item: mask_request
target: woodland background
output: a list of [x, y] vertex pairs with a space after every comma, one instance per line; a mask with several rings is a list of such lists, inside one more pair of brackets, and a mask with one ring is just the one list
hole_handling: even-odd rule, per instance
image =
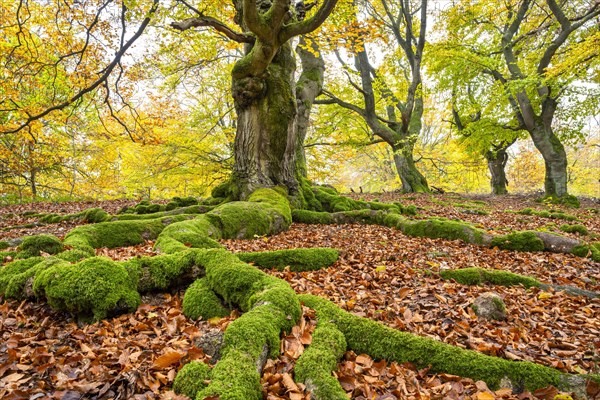
[[[119, 40], [118, 18], [123, 10], [115, 3], [92, 0], [74, 3], [67, 18], [59, 18], [60, 4], [53, 2], [3, 2], [0, 6], [2, 40], [0, 44], [1, 81], [0, 140], [0, 203], [38, 199], [61, 200], [69, 199], [166, 198], [176, 195], [204, 196], [230, 173], [232, 163], [236, 118], [230, 87], [231, 66], [242, 56], [242, 46], [209, 28], [179, 32], [168, 26], [169, 22], [183, 18], [189, 10], [175, 7], [176, 2], [163, 9], [118, 65], [118, 70], [107, 82], [66, 108], [51, 113], [17, 132], [10, 132], [18, 121], [73, 95], [102, 71]], [[453, 45], [450, 33], [459, 28], [483, 48], [492, 48], [495, 43], [478, 30], [498, 14], [496, 2], [434, 1], [428, 4], [427, 44], [423, 55], [423, 127], [415, 141], [414, 160], [430, 186], [453, 192], [489, 193], [489, 174], [484, 156], [491, 137], [500, 140], [508, 135], [517, 140], [510, 148], [506, 169], [510, 193], [543, 190], [544, 162], [524, 131], [506, 131], [497, 126], [510, 122], [504, 91], [483, 78], [476, 66], [482, 59], [465, 58], [463, 50]], [[600, 197], [599, 66], [597, 52], [600, 33], [592, 23], [564, 48], [553, 73], [567, 86], [553, 125], [567, 148], [570, 194]], [[350, 110], [334, 105], [313, 106], [306, 146], [309, 179], [319, 183], [329, 183], [342, 190], [389, 191], [400, 188], [390, 147], [378, 141], [364, 121]], [[362, 105], [362, 97], [353, 85], [358, 78], [350, 55], [367, 48], [373, 65], [386, 84], [374, 87], [377, 94], [389, 89], [401, 98], [407, 90], [407, 65], [375, 3], [354, 16], [349, 2], [341, 2], [326, 23], [308, 38], [318, 44], [326, 65], [324, 89], [347, 102]], [[452, 114], [454, 102], [468, 115], [484, 112], [484, 118], [466, 132], [457, 130]], [[227, 20], [233, 13], [230, 3], [202, 2], [202, 12]], [[142, 17], [145, 1], [123, 2], [129, 23]], [[105, 5], [90, 36], [84, 29], [94, 19], [99, 5]], [[544, 49], [540, 46], [529, 50], [533, 59]], [[385, 107], [385, 96], [380, 96], [377, 107]], [[544, 25], [532, 17], [526, 23]], [[490, 49], [489, 62], [497, 58]], [[583, 0], [572, 7], [586, 7]]]

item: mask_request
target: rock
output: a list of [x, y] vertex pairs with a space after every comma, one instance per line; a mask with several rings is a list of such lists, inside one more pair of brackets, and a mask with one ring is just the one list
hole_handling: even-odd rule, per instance
[[506, 317], [506, 307], [504, 302], [500, 296], [495, 293], [489, 292], [481, 295], [476, 299], [472, 305], [472, 308], [477, 316], [490, 320], [504, 320]]
[[224, 333], [219, 330], [212, 330], [205, 333], [201, 337], [196, 340], [195, 345], [200, 348], [202, 348], [205, 354], [211, 356], [211, 363], [214, 364], [220, 359], [220, 351], [223, 346], [223, 341]]

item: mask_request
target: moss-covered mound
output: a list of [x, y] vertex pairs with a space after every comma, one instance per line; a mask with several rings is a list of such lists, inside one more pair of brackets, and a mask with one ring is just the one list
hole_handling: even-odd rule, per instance
[[291, 271], [298, 272], [322, 269], [330, 266], [339, 258], [339, 253], [336, 249], [326, 248], [311, 248], [307, 249], [302, 248], [292, 249], [274, 251], [239, 253], [237, 255], [242, 261], [252, 263], [262, 268], [275, 268], [282, 271], [285, 267], [289, 266]]
[[67, 311], [85, 317], [92, 317], [96, 320], [106, 318], [112, 312], [130, 312], [135, 310], [140, 303], [140, 297], [132, 280], [125, 267], [106, 258], [100, 257], [92, 257], [77, 264], [59, 263], [51, 266], [36, 274], [33, 284], [33, 289], [36, 297], [45, 298], [54, 309]]
[[588, 230], [584, 225], [578, 224], [564, 224], [560, 226], [560, 230], [564, 232], [571, 233], [577, 233], [584, 236], [589, 234]]
[[481, 268], [473, 267], [471, 268], [466, 268], [450, 270], [444, 270], [440, 271], [440, 276], [444, 279], [452, 279], [459, 283], [467, 285], [480, 285], [484, 283], [489, 283], [495, 285], [509, 286], [522, 285], [527, 288], [532, 287], [539, 287], [541, 283], [534, 278], [512, 273], [507, 271], [485, 269]]
[[39, 235], [25, 237], [19, 246], [17, 256], [19, 258], [27, 258], [40, 256], [42, 252], [50, 254], [56, 254], [64, 250], [62, 242], [56, 237], [52, 235], [41, 234]]

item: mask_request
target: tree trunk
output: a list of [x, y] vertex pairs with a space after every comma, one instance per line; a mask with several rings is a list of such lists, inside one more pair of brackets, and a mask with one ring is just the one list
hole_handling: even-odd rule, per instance
[[298, 142], [296, 150], [296, 161], [298, 173], [303, 177], [307, 176], [306, 158], [305, 154], [304, 143], [310, 122], [310, 114], [314, 100], [321, 92], [323, 86], [325, 66], [324, 60], [319, 52], [318, 47], [314, 41], [307, 42], [304, 37], [300, 37], [299, 44], [296, 49], [301, 61], [302, 67], [302, 72], [298, 80], [296, 87], [296, 96], [298, 111], [296, 127], [297, 127], [297, 138]]
[[504, 195], [508, 193], [507, 189], [508, 181], [506, 177], [505, 168], [508, 159], [508, 155], [505, 148], [501, 148], [496, 150], [490, 150], [485, 153], [485, 156], [491, 176], [490, 184], [491, 184], [492, 195]]
[[544, 160], [545, 166], [545, 195], [561, 197], [568, 195], [567, 188], [567, 156], [563, 145], [553, 131], [551, 127], [540, 123], [535, 126], [529, 133], [535, 146], [541, 154]]
[[405, 143], [392, 146], [394, 154], [394, 162], [402, 184], [402, 189], [404, 193], [423, 192], [430, 192], [426, 178], [417, 170], [413, 157], [413, 149], [414, 145], [411, 143]]
[[296, 128], [296, 116], [297, 112], [294, 83], [295, 61], [290, 43], [283, 44], [262, 76], [233, 77], [232, 88], [238, 119], [237, 130], [234, 145], [235, 161], [233, 175], [233, 182], [236, 187], [238, 199], [246, 199], [256, 188], [280, 185], [286, 186], [292, 195], [298, 191], [295, 162], [297, 141]]
[[30, 172], [30, 186], [32, 194], [32, 198], [35, 200], [37, 196], [36, 176], [36, 170], [34, 169], [33, 168]]

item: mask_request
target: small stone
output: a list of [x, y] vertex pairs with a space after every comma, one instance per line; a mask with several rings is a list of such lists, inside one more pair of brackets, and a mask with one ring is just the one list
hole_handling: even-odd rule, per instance
[[201, 337], [197, 339], [195, 345], [203, 350], [205, 354], [210, 356], [212, 364], [216, 363], [220, 358], [220, 351], [223, 346], [223, 341], [224, 333], [219, 330], [212, 330], [205, 333]]
[[498, 294], [490, 292], [488, 292], [479, 296], [472, 305], [472, 308], [477, 316], [490, 320], [502, 320], [506, 319], [506, 307], [504, 302]]

